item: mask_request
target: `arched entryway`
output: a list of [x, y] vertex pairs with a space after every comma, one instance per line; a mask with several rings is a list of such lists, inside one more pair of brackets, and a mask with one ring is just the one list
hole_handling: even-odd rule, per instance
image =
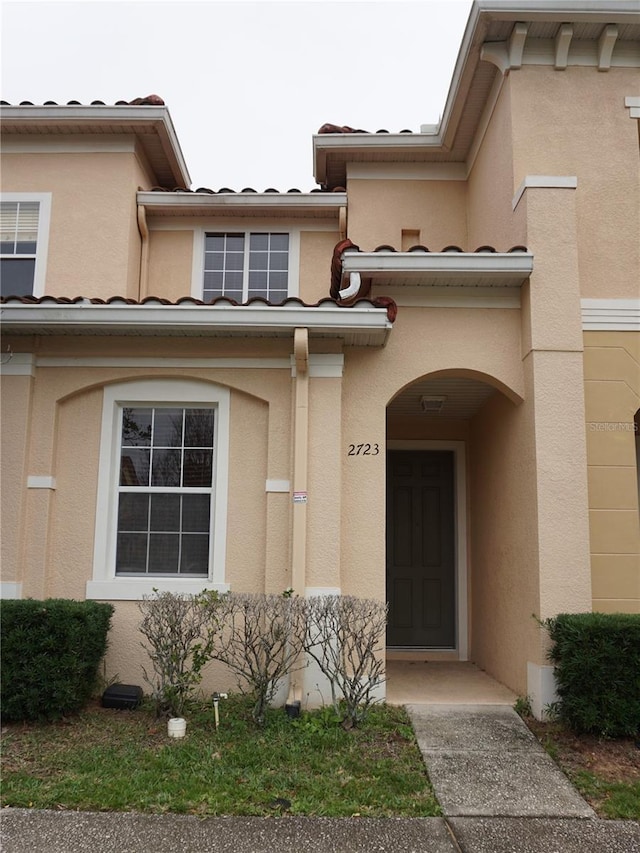
[[513, 408], [520, 398], [490, 377], [470, 371], [451, 370], [425, 376], [404, 387], [387, 405], [386, 568], [386, 586], [389, 605], [388, 654], [398, 656], [425, 653], [433, 659], [468, 660], [472, 618], [470, 553], [472, 546], [469, 524], [472, 507], [473, 455], [482, 452], [473, 439], [484, 414], [498, 403]]

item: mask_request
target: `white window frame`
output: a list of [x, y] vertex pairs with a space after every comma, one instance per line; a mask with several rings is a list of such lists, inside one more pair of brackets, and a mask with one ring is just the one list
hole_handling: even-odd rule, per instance
[[285, 233], [289, 235], [289, 241], [288, 298], [299, 296], [300, 239], [301, 227], [289, 225], [285, 219], [283, 222], [258, 220], [240, 225], [236, 222], [226, 220], [224, 221], [213, 221], [206, 225], [195, 229], [193, 245], [192, 278], [191, 297], [198, 299], [203, 299], [204, 281], [205, 247], [205, 236], [209, 233], [242, 234], [245, 236], [245, 253], [249, 251], [249, 235], [253, 233]]
[[[104, 388], [94, 548], [93, 576], [86, 586], [87, 599], [138, 600], [156, 590], [194, 594], [204, 590], [228, 591], [229, 587], [225, 580], [226, 534], [228, 479], [230, 398], [229, 389], [207, 382], [190, 379], [150, 379], [118, 383]], [[117, 575], [115, 569], [117, 530], [119, 469], [122, 411], [126, 407], [144, 406], [194, 408], [201, 404], [215, 409], [215, 423], [213, 467], [210, 564], [208, 577], [154, 575], [133, 577]]]
[[[36, 297], [44, 295], [49, 242], [52, 193], [1, 192], [0, 200], [4, 202], [39, 202], [39, 213], [35, 260], [34, 278], [32, 291], [32, 295]], [[19, 258], [28, 256], [12, 255], [2, 255], [3, 258]]]

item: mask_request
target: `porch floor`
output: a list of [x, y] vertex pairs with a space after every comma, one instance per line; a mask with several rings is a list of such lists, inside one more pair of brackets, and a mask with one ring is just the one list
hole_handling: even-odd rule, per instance
[[470, 662], [442, 662], [399, 660], [386, 660], [386, 701], [393, 705], [428, 703], [433, 704], [506, 704], [512, 706], [516, 700], [516, 694]]

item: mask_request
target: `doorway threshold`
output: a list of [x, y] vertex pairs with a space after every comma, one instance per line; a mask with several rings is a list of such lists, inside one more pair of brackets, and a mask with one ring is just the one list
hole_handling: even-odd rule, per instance
[[443, 662], [458, 661], [460, 660], [458, 649], [411, 648], [396, 648], [386, 648], [386, 661], [412, 661], [416, 662], [431, 661], [435, 662], [439, 661]]

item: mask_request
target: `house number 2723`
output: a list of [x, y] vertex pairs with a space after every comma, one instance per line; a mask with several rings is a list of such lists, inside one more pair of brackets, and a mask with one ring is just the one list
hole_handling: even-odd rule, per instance
[[348, 444], [348, 456], [374, 455], [375, 456], [379, 454], [379, 445], [377, 444], [363, 443], [365, 444]]

